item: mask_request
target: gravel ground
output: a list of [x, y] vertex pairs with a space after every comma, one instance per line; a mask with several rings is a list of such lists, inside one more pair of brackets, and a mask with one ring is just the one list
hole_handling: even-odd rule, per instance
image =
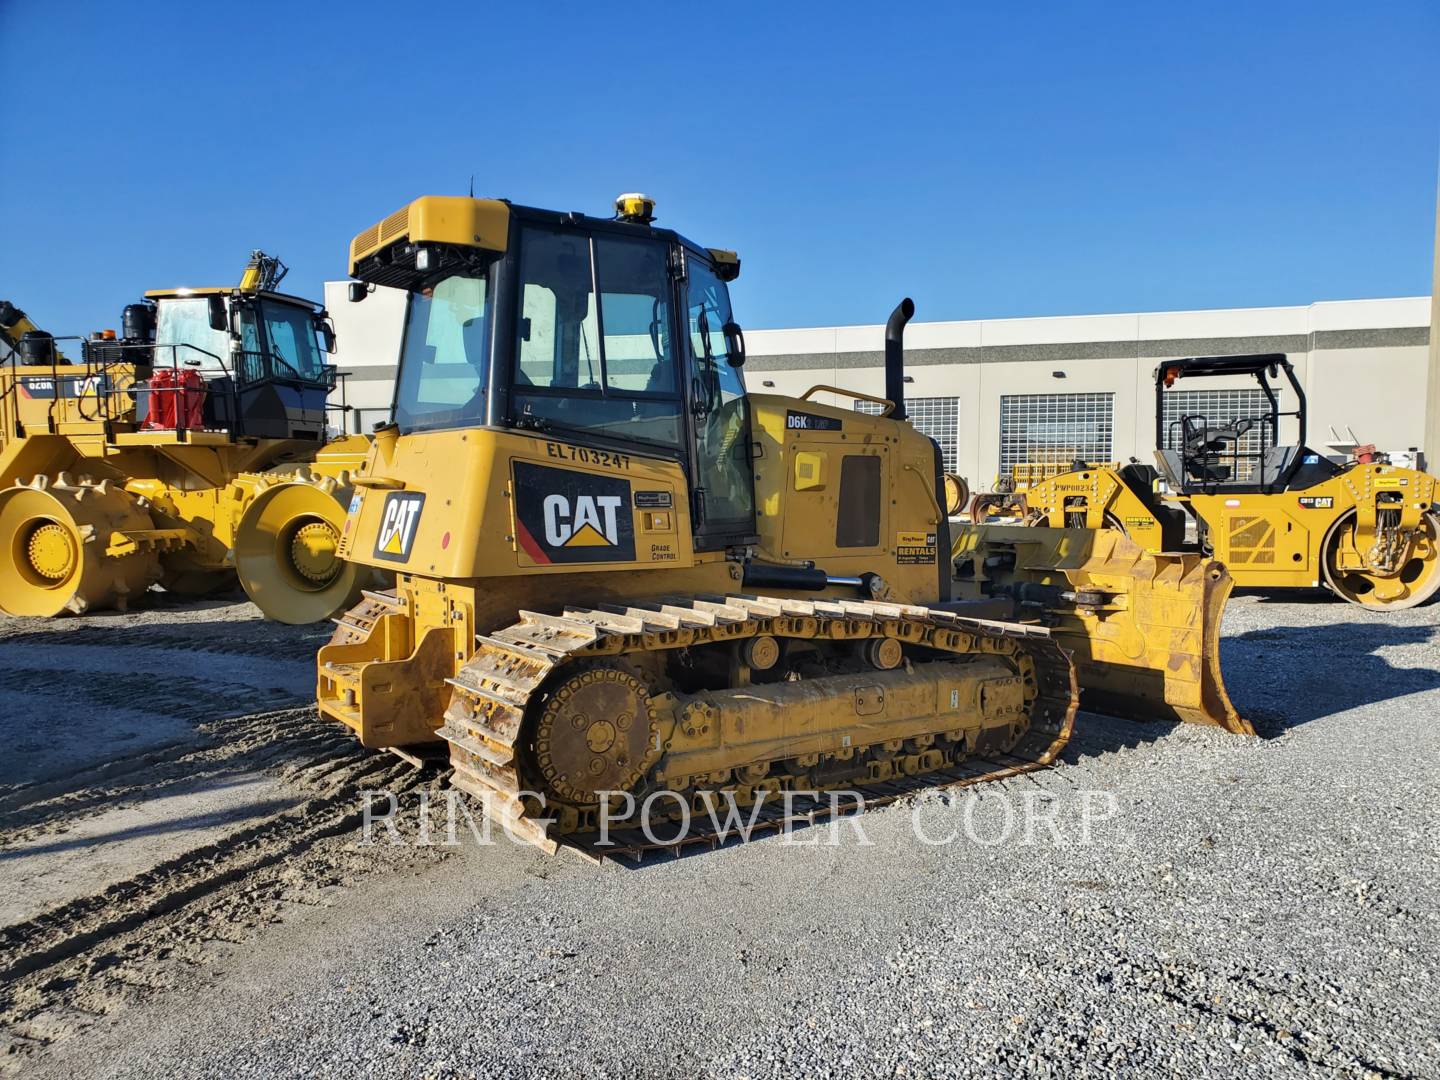
[[[1131, 724], [1084, 715], [1059, 767], [953, 797], [935, 793], [860, 818], [868, 846], [846, 825], [633, 868], [553, 858], [514, 846], [362, 847], [337, 802], [365, 786], [400, 785], [408, 839], [420, 790], [438, 802], [438, 788], [382, 769], [337, 787], [317, 815], [338, 829], [260, 874], [237, 868], [218, 901], [204, 890], [171, 913], [213, 934], [176, 964], [158, 946], [173, 930], [138, 927], [101, 962], [82, 948], [67, 972], [43, 968], [28, 977], [29, 1013], [11, 1007], [12, 1070], [43, 1077], [821, 1075], [1440, 1075], [1440, 921], [1435, 712], [1440, 708], [1440, 607], [1379, 617], [1314, 596], [1295, 601], [1240, 594], [1227, 611], [1224, 662], [1232, 698], [1262, 733], [1253, 740], [1197, 727]], [[86, 1004], [84, 989], [119, 963], [132, 989]], [[77, 1003], [90, 1019], [46, 1036], [44, 1018]], [[917, 820], [930, 838], [958, 829], [959, 842], [930, 846], [915, 834]]]

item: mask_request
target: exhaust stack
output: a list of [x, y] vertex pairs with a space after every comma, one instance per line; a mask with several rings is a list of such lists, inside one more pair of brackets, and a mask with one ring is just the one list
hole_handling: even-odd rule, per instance
[[885, 397], [894, 404], [894, 410], [890, 415], [890, 419], [903, 420], [907, 418], [904, 394], [904, 360], [903, 339], [905, 326], [914, 314], [914, 302], [906, 296], [895, 308], [888, 319], [885, 330]]

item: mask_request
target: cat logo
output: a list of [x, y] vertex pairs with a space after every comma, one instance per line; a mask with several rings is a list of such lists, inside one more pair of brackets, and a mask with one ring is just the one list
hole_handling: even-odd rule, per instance
[[627, 479], [518, 462], [513, 465], [516, 491], [516, 543], [533, 564], [634, 561], [635, 557], [634, 528], [630, 485]]
[[565, 495], [551, 494], [543, 499], [544, 529], [547, 544], [554, 547], [613, 546], [618, 543], [617, 511], [624, 501], [619, 495], [577, 495], [572, 502]]
[[383, 509], [374, 552], [375, 557], [386, 560], [402, 562], [408, 559], [416, 535], [425, 497], [423, 493], [391, 492], [387, 496]]

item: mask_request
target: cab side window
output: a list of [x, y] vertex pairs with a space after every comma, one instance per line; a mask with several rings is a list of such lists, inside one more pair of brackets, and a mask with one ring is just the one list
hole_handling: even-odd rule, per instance
[[677, 395], [678, 391], [675, 356], [671, 336], [671, 300], [667, 248], [651, 242], [602, 237], [595, 240], [600, 268], [601, 304], [608, 390]]
[[522, 307], [518, 348], [517, 385], [561, 389], [600, 389], [601, 367], [597, 317], [595, 312], [590, 245], [584, 236], [528, 229], [521, 257]]
[[750, 456], [750, 421], [741, 370], [730, 363], [729, 344], [724, 330], [732, 317], [727, 288], [708, 263], [697, 256], [689, 258], [686, 317], [689, 341], [692, 408], [696, 418], [696, 447], [695, 476], [700, 495], [698, 510], [702, 529], [724, 539], [753, 531], [754, 493]]

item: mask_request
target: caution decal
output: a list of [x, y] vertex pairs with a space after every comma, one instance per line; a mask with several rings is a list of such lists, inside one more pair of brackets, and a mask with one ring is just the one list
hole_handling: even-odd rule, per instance
[[623, 479], [518, 462], [514, 464], [517, 529], [517, 542], [536, 563], [613, 562], [634, 561], [635, 552], [630, 483]]
[[374, 557], [390, 561], [403, 562], [408, 560], [418, 529], [425, 497], [423, 493], [409, 492], [389, 492], [384, 504], [374, 552]]

